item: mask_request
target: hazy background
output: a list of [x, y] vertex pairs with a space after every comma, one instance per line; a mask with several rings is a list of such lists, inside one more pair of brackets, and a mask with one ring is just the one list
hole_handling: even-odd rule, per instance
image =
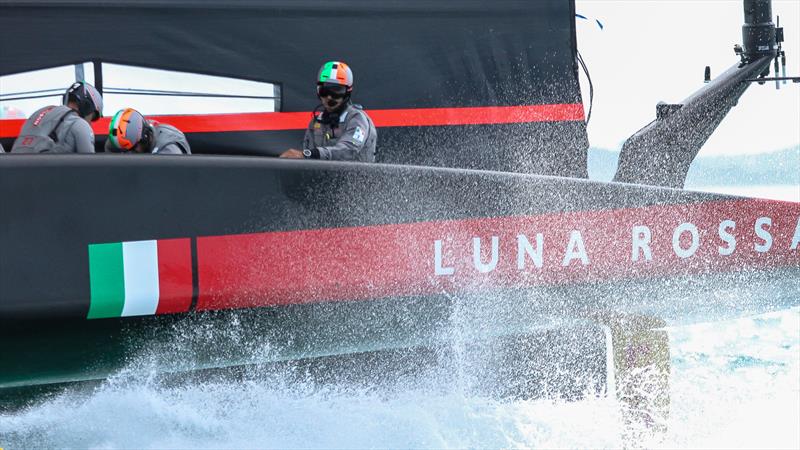
[[[679, 103], [703, 85], [704, 66], [711, 65], [712, 79], [737, 62], [738, 58], [733, 51], [733, 45], [742, 41], [741, 28], [743, 21], [742, 0], [576, 0], [576, 12], [601, 21], [604, 26], [602, 30], [592, 21], [577, 20], [578, 48], [587, 63], [594, 86], [594, 107], [588, 130], [592, 147], [618, 150], [626, 138], [655, 118], [655, 105], [660, 101]], [[699, 153], [704, 156], [758, 153], [796, 147], [800, 142], [800, 84], [789, 83], [776, 90], [773, 82], [763, 85], [753, 84]], [[780, 23], [785, 29], [784, 49], [787, 55], [787, 76], [800, 76], [800, 0], [773, 0], [773, 16], [780, 15]], [[581, 85], [588, 110], [588, 83], [582, 75]]]
[[[578, 48], [587, 64], [594, 87], [593, 110], [588, 130], [591, 147], [589, 154], [589, 174], [592, 179], [611, 180], [616, 169], [619, 152], [625, 139], [655, 118], [655, 106], [658, 102], [679, 103], [702, 86], [705, 65], [710, 65], [713, 79], [738, 61], [732, 46], [742, 42], [741, 27], [744, 18], [742, 0], [576, 0], [576, 11], [590, 20], [577, 19]], [[774, 81], [761, 85], [752, 85], [704, 146], [691, 166], [685, 185], [687, 189], [795, 201], [800, 201], [800, 84], [786, 83], [776, 90]], [[773, 0], [773, 17], [780, 16], [780, 24], [784, 29], [788, 76], [800, 76], [800, 0]], [[581, 72], [581, 85], [588, 112], [589, 82]], [[595, 21], [603, 23], [602, 30]]]

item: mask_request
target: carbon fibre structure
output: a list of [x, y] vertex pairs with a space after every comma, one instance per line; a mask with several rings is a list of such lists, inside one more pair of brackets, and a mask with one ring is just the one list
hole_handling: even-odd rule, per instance
[[[587, 139], [575, 62], [574, 4], [570, 1], [417, 1], [399, 2], [245, 1], [184, 1], [173, 2], [1, 1], [0, 28], [11, 35], [31, 26], [42, 31], [21, 42], [0, 41], [1, 75], [91, 60], [214, 74], [279, 83], [282, 94], [281, 112], [243, 117], [179, 117], [194, 151], [193, 157], [96, 155], [0, 155], [0, 368], [0, 389], [105, 379], [137, 361], [165, 373], [350, 358], [368, 380], [386, 367], [370, 365], [376, 354], [389, 354], [403, 372], [425, 360], [434, 363], [461, 358], [457, 343], [464, 343], [473, 360], [502, 370], [477, 371], [483, 385], [496, 386], [511, 374], [524, 382], [506, 387], [531, 395], [552, 390], [547, 383], [570, 384], [552, 373], [600, 372], [604, 390], [608, 373], [640, 364], [624, 355], [625, 347], [648, 348], [665, 364], [665, 325], [718, 319], [796, 306], [800, 298], [800, 204], [765, 201], [649, 186], [585, 181]], [[356, 73], [357, 99], [376, 115], [380, 165], [264, 158], [298, 142], [314, 104], [312, 75], [321, 62], [334, 56], [351, 64]], [[320, 43], [319, 22], [333, 16], [346, 33], [336, 33], [336, 54]], [[153, 267], [127, 263], [125, 252], [146, 249]], [[13, 139], [20, 121], [0, 121], [0, 139]], [[143, 292], [132, 279], [155, 282], [155, 291]], [[115, 39], [87, 39], [74, 28]], [[613, 340], [622, 353], [606, 354], [605, 343]], [[327, 361], [317, 373], [329, 376]]]
[[777, 76], [781, 40], [777, 40], [776, 27], [772, 20], [771, 0], [743, 0], [744, 23], [742, 27], [743, 46], [736, 45], [735, 50], [741, 59], [714, 80], [678, 104], [658, 104], [656, 119], [627, 139], [623, 146], [615, 181], [682, 188], [691, 163], [703, 145], [748, 88], [751, 80], [763, 79], [769, 74], [771, 61], [775, 61], [775, 76]]

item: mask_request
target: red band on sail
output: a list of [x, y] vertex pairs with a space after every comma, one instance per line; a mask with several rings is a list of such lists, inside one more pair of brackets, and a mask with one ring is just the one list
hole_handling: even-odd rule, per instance
[[[546, 105], [473, 107], [367, 110], [376, 127], [409, 127], [499, 124], [572, 121], [584, 121], [584, 110], [582, 104], [554, 104]], [[157, 121], [175, 126], [185, 133], [258, 131], [304, 130], [313, 116], [311, 112], [273, 112], [271, 113], [247, 113], [200, 115], [181, 115], [147, 116]], [[9, 138], [18, 136], [25, 119], [1, 119], [0, 124], [0, 138]], [[110, 118], [107, 117], [91, 124], [96, 135], [107, 135]]]

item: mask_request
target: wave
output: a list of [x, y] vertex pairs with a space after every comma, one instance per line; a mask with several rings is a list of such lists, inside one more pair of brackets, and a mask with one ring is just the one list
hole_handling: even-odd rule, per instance
[[631, 430], [621, 417], [619, 403], [613, 398], [590, 396], [576, 403], [552, 400], [503, 401], [466, 394], [456, 383], [432, 388], [410, 385], [388, 390], [324, 387], [288, 378], [279, 373], [263, 374], [244, 380], [208, 380], [177, 385], [162, 384], [154, 377], [120, 375], [95, 388], [71, 390], [20, 412], [0, 415], [0, 444], [12, 448], [88, 447], [111, 448], [455, 448], [564, 447], [621, 448], [626, 434], [639, 436], [636, 445], [650, 448], [705, 447], [728, 448], [800, 448], [800, 334], [800, 307], [785, 311], [725, 322], [668, 328], [671, 351], [670, 413], [665, 434], [652, 433], [647, 428]]

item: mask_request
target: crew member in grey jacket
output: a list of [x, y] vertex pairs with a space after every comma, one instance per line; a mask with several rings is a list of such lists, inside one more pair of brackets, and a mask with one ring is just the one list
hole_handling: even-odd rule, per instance
[[348, 65], [338, 61], [332, 61], [323, 65], [318, 74], [317, 93], [321, 103], [317, 108], [304, 136], [303, 150], [289, 149], [281, 154], [282, 158], [337, 160], [374, 162], [377, 137], [377, 131], [371, 119], [360, 105], [351, 103], [351, 96], [353, 88], [353, 74]]
[[105, 150], [111, 152], [126, 152], [181, 155], [182, 154], [191, 154], [190, 146], [184, 134], [175, 127], [170, 125], [148, 120], [139, 112], [131, 108], [127, 108], [117, 112], [112, 119], [109, 126], [109, 134], [105, 146]]
[[95, 139], [90, 123], [99, 119], [102, 115], [103, 100], [99, 92], [90, 84], [83, 82], [75, 82], [65, 93], [63, 99], [63, 105], [43, 107], [32, 114], [24, 124], [18, 137], [11, 148], [11, 153], [95, 153]]

